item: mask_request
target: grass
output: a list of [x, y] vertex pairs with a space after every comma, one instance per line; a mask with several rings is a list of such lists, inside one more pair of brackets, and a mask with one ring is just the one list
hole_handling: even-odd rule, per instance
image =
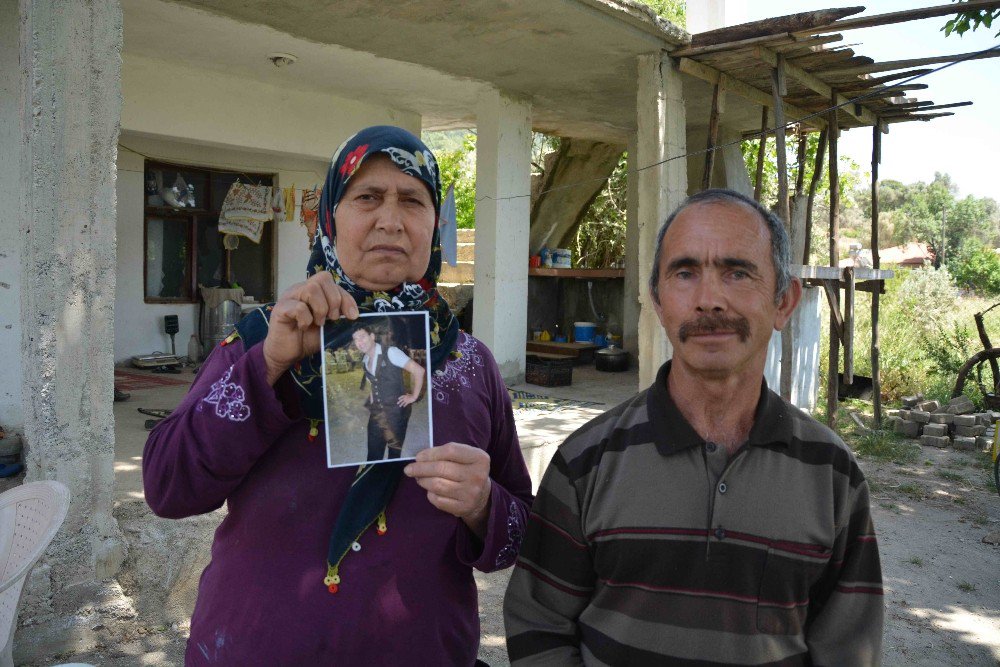
[[976, 590], [976, 585], [965, 581], [962, 581], [957, 584], [958, 589], [964, 592], [972, 592]]
[[909, 497], [914, 500], [922, 500], [925, 495], [925, 491], [919, 484], [911, 483], [899, 485], [897, 490], [901, 493]]
[[946, 480], [955, 482], [960, 483], [966, 483], [967, 481], [962, 475], [952, 472], [948, 470], [941, 470], [937, 472], [938, 477]]
[[913, 556], [908, 559], [904, 562], [920, 567], [924, 567], [924, 563], [923, 559], [918, 556]]
[[883, 461], [888, 461], [896, 463], [912, 463], [918, 461], [920, 454], [920, 446], [910, 441], [904, 439], [888, 430], [880, 429], [868, 430], [870, 431], [845, 433], [845, 439], [855, 452], [861, 456]]

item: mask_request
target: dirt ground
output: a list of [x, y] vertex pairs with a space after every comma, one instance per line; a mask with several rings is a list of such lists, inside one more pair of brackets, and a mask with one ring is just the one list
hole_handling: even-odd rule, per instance
[[[886, 622], [883, 665], [927, 666], [958, 665], [965, 667], [1000, 665], [1000, 546], [983, 543], [986, 536], [1000, 534], [1000, 498], [992, 487], [985, 455], [913, 445], [919, 451], [914, 461], [898, 463], [860, 456], [860, 465], [871, 483], [873, 512], [879, 539], [886, 593]], [[525, 385], [520, 388], [571, 399], [603, 393], [604, 406], [553, 411], [521, 410], [515, 411], [523, 449], [536, 482], [553, 446], [581, 424], [618, 402], [614, 398], [628, 383], [609, 389], [606, 378], [596, 377], [591, 385], [585, 376], [574, 380], [574, 388], [547, 389]], [[31, 665], [39, 667], [58, 661], [76, 661], [111, 667], [182, 665], [187, 628], [185, 622], [165, 627], [145, 627], [136, 619], [107, 629], [107, 639], [98, 651], [76, 655], [63, 655]], [[492, 666], [507, 665], [501, 607], [509, 572], [477, 574], [482, 624], [480, 657]]]

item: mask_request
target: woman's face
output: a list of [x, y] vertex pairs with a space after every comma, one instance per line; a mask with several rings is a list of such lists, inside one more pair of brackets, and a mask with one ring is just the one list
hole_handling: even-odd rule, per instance
[[337, 254], [345, 274], [362, 288], [373, 291], [392, 289], [405, 281], [414, 282], [422, 278], [428, 267], [435, 221], [434, 203], [424, 181], [404, 173], [394, 166], [387, 156], [375, 155], [367, 159], [351, 179], [337, 208], [335, 217]]

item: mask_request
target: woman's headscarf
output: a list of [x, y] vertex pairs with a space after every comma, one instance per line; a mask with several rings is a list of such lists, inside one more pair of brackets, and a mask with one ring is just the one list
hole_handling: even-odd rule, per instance
[[[431, 369], [440, 367], [454, 349], [458, 334], [458, 323], [447, 303], [437, 292], [437, 281], [441, 267], [440, 233], [438, 223], [440, 211], [440, 177], [435, 157], [418, 138], [403, 129], [391, 126], [373, 126], [359, 132], [345, 141], [333, 155], [319, 205], [319, 220], [307, 269], [309, 277], [322, 270], [329, 270], [336, 283], [355, 298], [361, 312], [428, 311], [430, 319]], [[434, 202], [435, 224], [432, 239], [430, 260], [424, 276], [415, 283], [405, 282], [389, 290], [372, 292], [359, 286], [344, 271], [337, 254], [336, 211], [350, 181], [367, 158], [385, 154], [400, 171], [418, 179], [426, 185]], [[360, 466], [334, 526], [328, 548], [326, 586], [334, 594], [340, 585], [339, 564], [354, 542], [377, 521], [379, 535], [388, 530], [385, 509], [392, 498], [407, 461]], [[299, 388], [303, 412], [311, 420], [310, 439], [315, 437], [324, 415], [321, 357], [319, 353], [303, 360], [289, 371]], [[265, 339], [272, 305], [257, 308], [237, 325], [237, 332], [247, 349]], [[328, 324], [335, 336], [350, 336], [353, 325], [344, 320]]]

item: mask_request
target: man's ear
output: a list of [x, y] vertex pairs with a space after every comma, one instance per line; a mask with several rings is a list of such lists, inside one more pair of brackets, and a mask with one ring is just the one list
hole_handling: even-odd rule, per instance
[[778, 332], [784, 328], [801, 299], [802, 293], [802, 284], [798, 277], [793, 277], [788, 288], [779, 302], [774, 327]]

